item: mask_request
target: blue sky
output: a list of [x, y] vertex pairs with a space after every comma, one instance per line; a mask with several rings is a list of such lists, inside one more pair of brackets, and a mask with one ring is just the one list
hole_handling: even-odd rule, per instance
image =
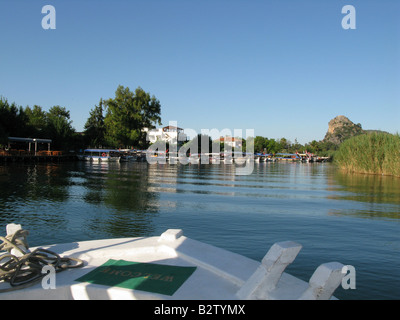
[[[345, 115], [365, 129], [379, 129], [393, 133], [400, 132], [400, 0], [329, 0], [261, 0], [141, 0], [84, 0], [78, 1], [0, 0], [0, 96], [25, 107], [37, 104], [46, 110], [55, 105], [65, 106], [70, 112], [74, 128], [81, 132], [90, 112], [100, 100], [114, 97], [115, 90], [120, 84], [134, 91], [139, 86], [160, 100], [163, 126], [175, 120], [181, 128], [192, 128], [198, 132], [202, 129], [254, 129], [255, 135], [278, 139], [282, 137], [302, 143], [323, 139], [328, 127], [329, 120], [338, 115]], [[43, 5], [52, 4], [56, 10], [56, 30], [44, 30], [41, 25]], [[342, 7], [349, 4], [356, 8], [356, 30], [342, 29]]]

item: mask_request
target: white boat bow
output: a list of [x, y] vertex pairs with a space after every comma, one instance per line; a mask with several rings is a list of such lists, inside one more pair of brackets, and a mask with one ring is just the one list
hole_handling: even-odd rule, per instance
[[[277, 243], [272, 246], [261, 262], [243, 256], [202, 242], [187, 238], [180, 229], [170, 229], [159, 236], [96, 240], [49, 245], [39, 247], [61, 255], [84, 260], [84, 267], [69, 269], [55, 274], [55, 289], [44, 289], [42, 281], [26, 288], [0, 293], [0, 299], [80, 299], [144, 299], [153, 300], [157, 299], [208, 300], [267, 299], [289, 300], [302, 299], [335, 299], [332, 295], [343, 279], [342, 264], [335, 262], [324, 264], [317, 268], [308, 283], [285, 272], [285, 268], [294, 261], [302, 246], [290, 241]], [[153, 264], [160, 266], [192, 267], [194, 271], [176, 290], [173, 294], [166, 294], [137, 289], [130, 289], [115, 285], [111, 286], [82, 281], [78, 281], [111, 259], [134, 263]], [[129, 270], [110, 271], [109, 277], [116, 275], [127, 278], [142, 275], [145, 279], [163, 282], [161, 274], [134, 275]], [[0, 282], [0, 290], [10, 288], [9, 282]], [[164, 278], [167, 283], [171, 278]]]

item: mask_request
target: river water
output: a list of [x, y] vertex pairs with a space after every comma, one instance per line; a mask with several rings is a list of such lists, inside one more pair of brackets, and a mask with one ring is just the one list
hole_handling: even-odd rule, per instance
[[30, 232], [28, 239], [30, 246], [115, 237], [155, 236], [170, 228], [183, 229], [184, 235], [246, 256], [260, 261], [274, 242], [290, 240], [300, 243], [303, 247], [296, 259], [285, 271], [308, 282], [315, 269], [322, 263], [334, 261], [353, 266], [356, 272], [355, 289], [338, 288], [334, 295], [341, 299], [400, 299], [400, 178], [351, 174], [345, 174], [329, 163], [256, 163], [252, 175], [235, 175], [235, 165], [183, 165], [136, 163], [122, 163], [96, 164], [84, 162], [65, 163], [0, 164], [0, 235], [4, 235], [6, 223], [19, 223]]

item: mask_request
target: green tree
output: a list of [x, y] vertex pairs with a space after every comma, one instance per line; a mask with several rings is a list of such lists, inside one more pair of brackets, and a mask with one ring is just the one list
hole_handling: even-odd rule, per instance
[[13, 116], [10, 106], [7, 100], [2, 98], [0, 100], [0, 144], [4, 145], [7, 144], [10, 128], [9, 124], [12, 119], [13, 117], [14, 119], [16, 115]]
[[300, 154], [303, 151], [304, 147], [304, 146], [300, 144], [297, 140], [296, 138], [295, 141], [290, 147], [290, 152], [293, 153], [299, 152]]
[[321, 150], [319, 142], [315, 141], [317, 140], [312, 140], [310, 144], [307, 146], [308, 148], [307, 152], [308, 151], [314, 153], [319, 153], [317, 152]]
[[143, 147], [147, 146], [146, 133], [141, 129], [146, 128], [153, 129], [157, 123], [161, 125], [161, 106], [159, 101], [153, 96], [145, 92], [142, 88], [138, 87], [133, 94], [127, 86], [126, 88], [120, 85], [115, 92], [115, 98], [106, 100], [107, 112], [105, 119], [106, 135], [108, 142], [118, 147], [134, 146]]
[[71, 148], [73, 142], [75, 131], [72, 126], [72, 122], [70, 119], [70, 113], [63, 107], [58, 106], [54, 106], [47, 112], [47, 122], [46, 131], [49, 138], [53, 140], [52, 144], [54, 149], [60, 149], [65, 150]]
[[31, 130], [31, 135], [36, 137], [43, 138], [47, 138], [43, 135], [46, 135], [47, 117], [47, 112], [43, 111], [41, 107], [37, 105], [34, 105], [32, 109], [28, 106], [25, 109], [25, 113], [27, 117], [27, 124], [30, 126]]
[[254, 152], [259, 153], [265, 152], [264, 151], [264, 149], [266, 149], [267, 144], [267, 139], [263, 137], [259, 136], [256, 136], [254, 139]]
[[0, 101], [0, 144], [6, 145], [8, 141], [8, 136], [24, 137], [29, 134], [30, 131], [27, 125], [27, 117], [22, 107], [18, 107], [14, 102], [10, 105], [6, 99], [1, 98]]
[[85, 131], [85, 136], [86, 144], [93, 147], [102, 147], [105, 142], [105, 130], [106, 130], [104, 121], [103, 108], [103, 101], [101, 98], [98, 106], [96, 104], [95, 108], [90, 111], [90, 117], [88, 118], [84, 127]]
[[283, 138], [280, 139], [278, 145], [279, 143], [279, 151], [282, 152], [287, 152], [289, 151], [290, 143], [287, 139], [283, 137]]
[[277, 143], [275, 139], [268, 139], [268, 141], [266, 143], [266, 148], [267, 153], [272, 154], [274, 154], [280, 151], [280, 147], [278, 143]]

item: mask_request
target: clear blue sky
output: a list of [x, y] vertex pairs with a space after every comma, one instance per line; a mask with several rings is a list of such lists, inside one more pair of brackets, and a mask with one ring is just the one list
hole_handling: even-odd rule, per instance
[[[279, 139], [283, 137], [303, 143], [323, 139], [328, 127], [329, 120], [338, 115], [345, 115], [365, 129], [379, 129], [394, 133], [400, 131], [400, 1], [394, 0], [309, 0], [201, 0], [114, 0], [48, 1], [30, 0], [0, 0], [0, 96], [25, 107], [37, 104], [46, 110], [55, 105], [65, 106], [70, 112], [74, 128], [81, 132], [90, 112], [100, 100], [113, 97], [118, 84], [128, 87], [133, 91], [139, 86], [160, 100], [163, 126], [175, 120], [181, 128], [194, 128], [198, 133], [202, 129], [254, 129], [256, 135]], [[56, 30], [42, 30], [42, 7], [47, 4], [53, 5], [56, 10]], [[356, 30], [342, 29], [342, 7], [349, 4], [356, 8]]]

